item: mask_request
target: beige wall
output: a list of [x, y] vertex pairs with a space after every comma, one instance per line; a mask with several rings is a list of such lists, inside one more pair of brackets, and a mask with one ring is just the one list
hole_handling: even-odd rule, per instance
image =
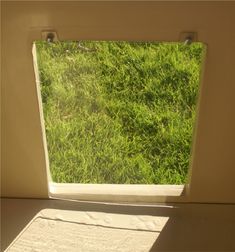
[[[33, 68], [32, 49], [32, 42], [41, 38], [41, 31], [50, 29], [56, 30], [61, 40], [74, 39], [158, 40], [163, 41], [178, 41], [181, 32], [188, 31], [197, 32], [199, 41], [206, 43], [208, 47], [204, 71], [199, 110], [199, 119], [197, 124], [191, 171], [191, 179], [187, 194], [182, 200], [192, 202], [226, 202], [235, 203], [235, 111], [235, 101], [234, 97], [235, 91], [235, 2], [113, 2], [30, 2], [20, 2], [2, 1], [2, 61], [3, 67], [1, 76], [2, 82], [2, 196], [9, 197], [29, 197], [44, 198], [48, 197], [46, 158], [43, 137], [43, 128], [40, 121], [38, 96]], [[172, 201], [181, 200], [173, 197], [165, 200]]]

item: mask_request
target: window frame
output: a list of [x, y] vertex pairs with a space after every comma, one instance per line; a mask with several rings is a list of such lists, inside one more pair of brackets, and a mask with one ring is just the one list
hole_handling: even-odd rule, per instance
[[183, 196], [153, 196], [154, 202], [170, 202], [235, 203], [233, 178], [235, 177], [234, 148], [234, 130], [235, 120], [232, 116], [234, 101], [232, 94], [234, 94], [234, 76], [235, 54], [234, 45], [235, 33], [231, 32], [235, 28], [231, 25], [235, 22], [235, 4], [231, 2], [147, 2], [62, 2], [11, 2], [3, 1], [2, 6], [2, 61], [3, 103], [2, 147], [2, 168], [2, 197], [50, 198], [50, 179], [47, 171], [45, 146], [39, 100], [35, 84], [35, 77], [33, 67], [31, 50], [33, 41], [40, 40], [42, 31], [49, 30], [56, 30], [61, 40], [81, 39], [96, 40], [102, 39], [109, 40], [137, 40], [178, 41], [180, 32], [191, 31], [198, 33], [198, 41], [207, 44], [208, 52], [203, 69], [201, 87], [192, 154], [192, 161], [190, 173], [191, 181], [190, 185], [185, 185]]

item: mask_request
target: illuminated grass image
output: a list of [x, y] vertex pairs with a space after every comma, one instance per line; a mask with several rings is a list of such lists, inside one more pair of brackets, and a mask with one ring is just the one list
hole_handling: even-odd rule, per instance
[[191, 144], [196, 111], [196, 105], [199, 89], [199, 78], [204, 47], [201, 43], [194, 43], [189, 46], [180, 43], [130, 42], [82, 41], [78, 42], [60, 42], [54, 43], [36, 42], [40, 78], [41, 92], [51, 173], [54, 182], [79, 183], [143, 184], [182, 184], [186, 182], [190, 159]]

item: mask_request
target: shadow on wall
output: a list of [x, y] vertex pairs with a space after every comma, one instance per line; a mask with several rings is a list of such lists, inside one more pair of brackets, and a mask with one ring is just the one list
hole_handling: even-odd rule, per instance
[[41, 200], [34, 200], [14, 199], [1, 199], [1, 251], [4, 251], [10, 244], [19, 234], [30, 222], [34, 217], [38, 213], [45, 207], [47, 201]]
[[234, 243], [235, 232], [234, 228], [235, 224], [235, 219], [232, 211], [235, 211], [235, 207], [233, 206], [229, 209], [230, 206], [212, 205], [182, 205], [177, 209], [172, 209], [173, 215], [168, 220], [157, 239], [153, 245], [150, 251], [222, 251], [235, 251], [235, 241]]

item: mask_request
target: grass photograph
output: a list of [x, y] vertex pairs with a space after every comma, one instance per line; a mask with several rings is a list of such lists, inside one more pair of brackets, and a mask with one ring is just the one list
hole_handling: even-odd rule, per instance
[[90, 41], [60, 42], [50, 43], [41, 41], [36, 43], [38, 67], [40, 79], [40, 86], [51, 175], [54, 182], [63, 183], [148, 184], [183, 184], [187, 182], [187, 175], [190, 164], [190, 159], [193, 136], [193, 130], [195, 123], [200, 74], [203, 56], [205, 49], [201, 43], [194, 43], [187, 45], [180, 43], [139, 42], [109, 41]]

